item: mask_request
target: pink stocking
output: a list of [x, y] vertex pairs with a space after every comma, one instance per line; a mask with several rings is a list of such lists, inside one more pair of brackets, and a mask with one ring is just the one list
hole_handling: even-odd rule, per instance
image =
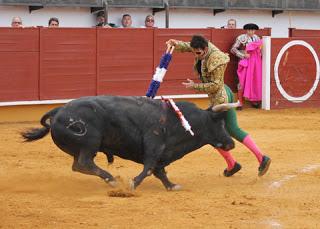
[[218, 151], [224, 158], [227, 163], [228, 168], [226, 169], [229, 171], [233, 168], [236, 162], [235, 160], [229, 151], [225, 151], [221, 149], [217, 148], [216, 148]]
[[263, 157], [263, 155], [260, 150], [248, 134], [244, 139], [242, 143], [254, 154], [259, 162], [259, 164], [261, 164]]

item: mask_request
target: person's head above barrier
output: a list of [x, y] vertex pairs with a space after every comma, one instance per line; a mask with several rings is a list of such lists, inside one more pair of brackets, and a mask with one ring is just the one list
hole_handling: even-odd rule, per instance
[[22, 27], [22, 19], [20, 17], [16, 16], [12, 18], [11, 27], [20, 28]]
[[95, 27], [102, 27], [107, 28], [116, 27], [116, 25], [112, 23], [107, 23], [107, 22], [104, 11], [99, 11], [97, 14], [96, 19], [96, 23]]
[[96, 20], [97, 24], [96, 22], [96, 27], [102, 27], [104, 26], [106, 22], [105, 17], [105, 15], [103, 11], [99, 11], [101, 12], [98, 12]]
[[132, 27], [132, 20], [131, 15], [127, 14], [124, 14], [122, 17], [122, 22], [121, 20], [122, 24], [123, 29], [124, 28], [128, 28]]
[[55, 17], [53, 17], [49, 19], [48, 23], [48, 27], [54, 27], [52, 28], [56, 27], [59, 27], [59, 19]]
[[204, 37], [200, 35], [194, 35], [191, 40], [190, 42], [190, 46], [192, 49], [192, 51], [195, 56], [196, 57], [201, 60], [202, 59], [204, 58], [207, 53], [208, 49], [208, 40]]
[[154, 21], [155, 23], [153, 15], [147, 15], [145, 19], [145, 27], [148, 28], [153, 28], [154, 26]]
[[234, 19], [229, 19], [227, 23], [227, 28], [230, 29], [236, 29], [236, 20]]
[[247, 23], [249, 24], [245, 24], [243, 27], [244, 31], [245, 29], [246, 31], [248, 35], [248, 36], [252, 37], [255, 33], [258, 29], [259, 31], [259, 26], [253, 23]]

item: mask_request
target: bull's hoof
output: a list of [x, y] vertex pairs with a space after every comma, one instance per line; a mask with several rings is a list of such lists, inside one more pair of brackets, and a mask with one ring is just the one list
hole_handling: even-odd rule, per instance
[[129, 189], [132, 191], [134, 191], [136, 187], [135, 183], [133, 179], [129, 179]]
[[111, 181], [109, 181], [108, 184], [112, 187], [117, 187], [117, 181], [115, 180]]
[[182, 186], [178, 184], [176, 184], [172, 186], [167, 188], [168, 191], [178, 191], [182, 189]]
[[108, 178], [107, 177], [104, 181], [112, 187], [116, 187], [117, 185], [117, 181], [115, 179], [111, 180]]
[[150, 176], [151, 176], [153, 172], [150, 168], [147, 172], [147, 175]]

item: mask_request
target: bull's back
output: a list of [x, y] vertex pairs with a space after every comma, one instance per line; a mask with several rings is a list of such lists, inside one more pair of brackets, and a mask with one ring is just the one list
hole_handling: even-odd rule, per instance
[[104, 98], [100, 98], [99, 102], [103, 108], [107, 111], [109, 119], [107, 122], [108, 128], [106, 129], [112, 129], [112, 134], [104, 134], [103, 145], [106, 151], [111, 151], [116, 155], [122, 158], [132, 160], [139, 163], [143, 163], [145, 137], [151, 134], [153, 129], [161, 125], [161, 118], [166, 116], [166, 111], [160, 101], [150, 99], [141, 97], [125, 97], [118, 96], [110, 98], [106, 104]]
[[94, 151], [111, 151], [115, 154], [123, 158], [132, 159], [133, 155], [139, 158], [133, 160], [135, 161], [140, 160], [143, 150], [142, 145], [144, 133], [154, 124], [155, 120], [158, 121], [161, 111], [160, 101], [155, 101], [147, 98], [137, 97], [105, 96], [95, 96], [93, 97], [86, 97], [74, 100], [62, 107], [52, 120], [51, 134], [54, 141], [63, 151], [71, 154], [85, 148]]

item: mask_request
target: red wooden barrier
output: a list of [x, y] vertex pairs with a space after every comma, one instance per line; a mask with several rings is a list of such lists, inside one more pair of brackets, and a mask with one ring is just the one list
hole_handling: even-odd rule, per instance
[[57, 29], [43, 28], [40, 31], [40, 100], [53, 99], [63, 99], [76, 98], [82, 96], [96, 95], [96, 30], [89, 28], [61, 28]]
[[0, 33], [0, 101], [11, 101], [34, 100], [39, 100], [39, 87], [38, 83], [39, 73], [39, 29], [27, 29], [1, 28]]
[[[142, 29], [64, 28], [49, 29], [45, 28], [16, 29], [8, 28], [0, 28], [0, 68], [2, 75], [0, 85], [0, 101], [63, 99], [76, 98], [82, 96], [101, 94], [130, 95], [145, 95], [155, 69], [166, 47], [164, 42], [171, 38], [187, 41], [195, 34], [202, 34], [224, 51], [228, 53], [237, 35], [244, 32], [243, 30], [211, 29]], [[193, 57], [191, 53], [184, 54], [174, 53], [168, 72], [158, 94], [163, 95], [192, 94], [196, 92], [184, 88], [180, 83], [188, 78], [196, 79], [193, 70]], [[231, 55], [232, 61], [227, 70], [225, 82], [235, 90], [234, 80], [236, 67], [236, 59]], [[259, 35], [270, 34], [270, 29], [258, 31]]]
[[320, 37], [320, 30], [303, 29], [301, 29], [289, 28], [289, 37], [293, 37], [295, 38], [302, 37], [306, 38], [307, 37]]
[[145, 95], [154, 71], [153, 64], [154, 53], [153, 52], [153, 29], [105, 29], [101, 28], [97, 29], [98, 51], [98, 61], [97, 65], [98, 73], [98, 94], [130, 95]]
[[[320, 98], [319, 79], [316, 74], [316, 62], [320, 55], [320, 38], [303, 38], [303, 42], [306, 46], [299, 44], [293, 45], [284, 51], [283, 55], [279, 54], [280, 50], [287, 44], [296, 40], [292, 38], [287, 39], [281, 38], [273, 38], [271, 45], [272, 49], [271, 56], [271, 68], [270, 103], [271, 109], [293, 107], [319, 107], [320, 103]], [[316, 56], [313, 55], [308, 47], [306, 47], [309, 43], [312, 47], [312, 49], [316, 52]], [[288, 100], [288, 95], [295, 98], [301, 98], [294, 102]], [[304, 100], [303, 96], [308, 95], [309, 92], [311, 96], [308, 99]], [[280, 61], [279, 61], [278, 68], [275, 63], [278, 57]], [[278, 74], [278, 85], [276, 84], [277, 80], [276, 74]], [[318, 85], [313, 91], [312, 89], [314, 85]], [[301, 43], [301, 40], [297, 41]]]

